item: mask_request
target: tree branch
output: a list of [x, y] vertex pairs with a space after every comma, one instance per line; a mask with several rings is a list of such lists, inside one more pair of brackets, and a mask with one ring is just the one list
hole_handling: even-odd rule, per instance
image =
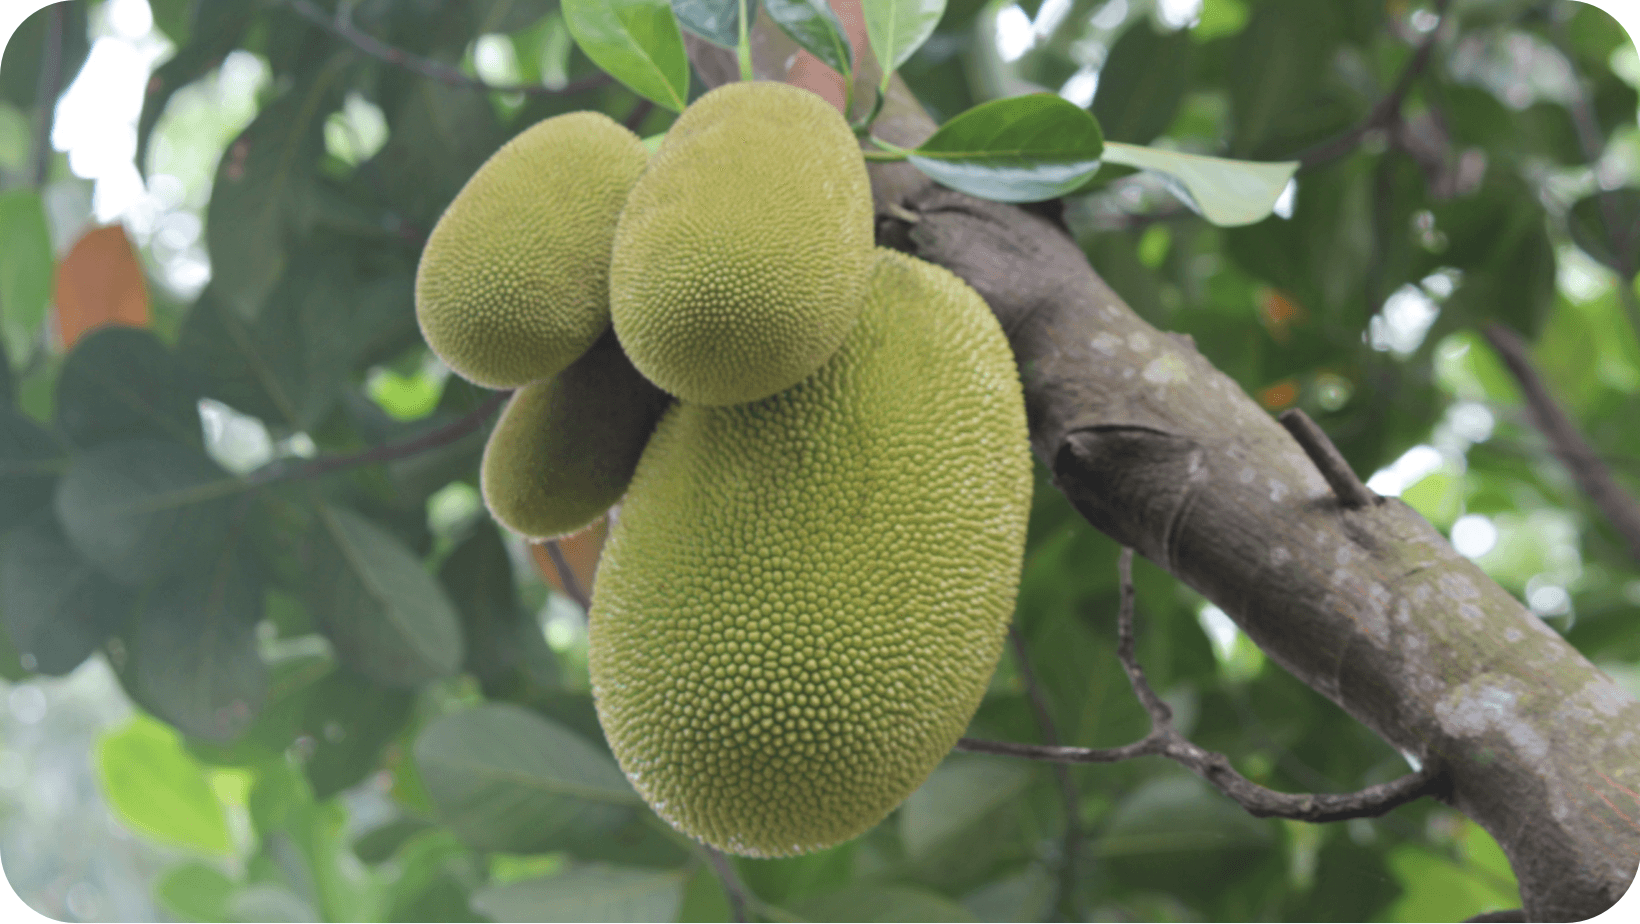
[[[1080, 920], [1083, 916], [1075, 887], [1082, 834], [1080, 815], [1080, 798], [1068, 767], [1061, 763], [1053, 767], [1066, 819], [1055, 906], [1067, 920]], [[1030, 664], [1024, 638], [1015, 626], [1009, 625], [1009, 637], [1015, 659], [1044, 742], [1052, 747], [1061, 743], [1045, 696]]]
[[706, 845], [702, 846], [727, 897], [730, 908], [730, 920], [742, 924], [748, 921], [746, 892], [728, 859], [721, 851]]
[[1428, 66], [1438, 39], [1447, 23], [1447, 7], [1450, 0], [1436, 0], [1437, 22], [1403, 69], [1390, 93], [1378, 101], [1363, 121], [1335, 138], [1320, 144], [1298, 155], [1300, 173], [1306, 172], [1348, 153], [1371, 131], [1388, 127], [1400, 119], [1401, 108], [1415, 81]]
[[547, 539], [542, 544], [566, 593], [586, 614], [590, 614], [591, 598], [581, 586], [557, 539]]
[[1144, 739], [1122, 748], [1098, 749], [1024, 745], [965, 738], [958, 742], [957, 750], [1013, 756], [1059, 763], [1110, 763], [1146, 756], [1166, 757], [1190, 769], [1256, 817], [1277, 817], [1312, 822], [1329, 822], [1362, 817], [1376, 817], [1425, 796], [1442, 796], [1449, 785], [1440, 767], [1427, 763], [1420, 771], [1349, 794], [1287, 794], [1261, 787], [1238, 773], [1225, 755], [1207, 751], [1189, 741], [1173, 724], [1172, 709], [1153, 691], [1136, 656], [1131, 548], [1124, 548], [1119, 558], [1120, 599], [1117, 654], [1135, 694], [1151, 717], [1152, 729]]
[[389, 45], [356, 28], [341, 11], [334, 18], [309, 0], [280, 0], [285, 6], [302, 18], [348, 44], [365, 55], [450, 86], [487, 92], [514, 93], [536, 96], [550, 96], [576, 93], [608, 84], [612, 78], [601, 72], [578, 79], [556, 89], [542, 84], [491, 84], [470, 76], [451, 66]]
[[420, 435], [402, 442], [378, 445], [355, 453], [328, 456], [295, 463], [288, 459], [276, 460], [251, 473], [246, 480], [254, 486], [279, 482], [310, 479], [369, 464], [401, 459], [450, 444], [479, 429], [511, 395], [512, 391], [499, 391], [494, 393], [479, 406], [458, 419], [431, 429]]
[[1331, 488], [1341, 504], [1349, 508], [1362, 508], [1380, 502], [1382, 498], [1363, 484], [1333, 443], [1304, 411], [1295, 408], [1282, 413], [1278, 419], [1300, 445]]
[[1566, 467], [1582, 490], [1623, 538], [1635, 560], [1640, 563], [1640, 503], [1619, 484], [1609, 468], [1584, 438], [1575, 423], [1553, 398], [1528, 357], [1526, 343], [1514, 332], [1498, 324], [1489, 324], [1483, 332], [1517, 382], [1526, 400], [1530, 419], [1547, 439], [1554, 454]]

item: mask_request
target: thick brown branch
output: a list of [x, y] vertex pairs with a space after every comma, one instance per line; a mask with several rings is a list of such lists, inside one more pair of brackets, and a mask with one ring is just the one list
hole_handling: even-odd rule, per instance
[[403, 442], [383, 444], [354, 453], [323, 457], [294, 464], [288, 459], [277, 460], [251, 473], [247, 480], [254, 485], [315, 478], [368, 464], [393, 461], [451, 444], [477, 430], [490, 418], [512, 393], [508, 391], [500, 391], [493, 394], [476, 408], [459, 418]]
[[1484, 333], [1518, 384], [1526, 401], [1532, 421], [1547, 439], [1554, 454], [1566, 467], [1582, 490], [1624, 539], [1636, 561], [1640, 561], [1640, 503], [1618, 483], [1610, 469], [1584, 438], [1575, 423], [1553, 398], [1529, 359], [1526, 344], [1515, 332], [1497, 324], [1490, 324]]
[[285, 6], [301, 17], [368, 56], [450, 86], [488, 92], [515, 93], [537, 96], [547, 96], [576, 93], [608, 84], [612, 79], [601, 72], [567, 83], [564, 87], [554, 88], [541, 84], [493, 84], [474, 78], [451, 66], [389, 45], [358, 29], [349, 21], [340, 15], [333, 17], [309, 0], [282, 0]]

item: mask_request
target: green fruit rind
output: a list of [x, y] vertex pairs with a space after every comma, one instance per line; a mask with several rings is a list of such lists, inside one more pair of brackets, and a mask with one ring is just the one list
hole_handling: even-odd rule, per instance
[[556, 377], [529, 384], [514, 393], [487, 442], [480, 468], [481, 493], [494, 518], [507, 528], [528, 538], [545, 539], [574, 533], [596, 519], [625, 493], [651, 431], [671, 399], [636, 372], [612, 336], [606, 336]]
[[857, 140], [842, 116], [817, 94], [778, 82], [744, 82], [725, 85], [702, 96], [676, 120], [631, 195], [617, 227], [610, 273], [611, 315], [618, 337], [639, 370], [666, 391], [686, 401], [710, 405], [745, 403], [782, 391], [812, 374], [839, 346], [858, 316], [871, 270], [874, 228], [869, 182]]
[[426, 342], [456, 373], [488, 388], [513, 388], [555, 375], [585, 352], [609, 325], [608, 270], [616, 218], [648, 160], [648, 151], [636, 135], [600, 112], [578, 112], [545, 119], [503, 145], [465, 184], [430, 233], [416, 275], [416, 314]]
[[600, 721], [621, 768], [655, 811], [684, 833], [726, 851], [747, 856], [787, 856], [831, 846], [866, 831], [908, 796], [948, 753], [976, 709], [999, 657], [1017, 590], [1032, 484], [1023, 397], [1012, 354], [995, 318], [975, 292], [942, 268], [887, 250], [879, 251], [867, 304], [845, 343], [816, 374], [793, 388], [758, 402], [721, 408], [679, 403], [664, 415], [643, 456], [606, 548], [590, 618], [590, 670]]

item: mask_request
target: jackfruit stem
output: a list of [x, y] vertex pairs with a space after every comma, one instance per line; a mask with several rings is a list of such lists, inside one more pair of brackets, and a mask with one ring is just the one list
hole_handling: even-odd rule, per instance
[[747, 4], [746, 0], [738, 0], [739, 25], [739, 36], [737, 46], [737, 55], [740, 71], [740, 81], [752, 81], [754, 77], [753, 64], [750, 49], [749, 37]]

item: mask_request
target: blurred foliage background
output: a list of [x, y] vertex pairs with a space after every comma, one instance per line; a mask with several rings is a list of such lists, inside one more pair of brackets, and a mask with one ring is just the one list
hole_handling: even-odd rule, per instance
[[[542, 554], [494, 528], [475, 490], [490, 396], [449, 374], [420, 343], [411, 308], [412, 275], [425, 233], [469, 174], [507, 138], [547, 115], [594, 108], [652, 135], [671, 118], [605, 80], [575, 47], [552, 0], [108, 0], [75, 0], [33, 14], [5, 48], [0, 81], [0, 840], [8, 880], [34, 908], [62, 920], [725, 920], [730, 902], [708, 859], [614, 786], [587, 688], [584, 618]], [[1110, 139], [1256, 160], [1307, 158], [1281, 216], [1236, 230], [1210, 227], [1145, 176], [1110, 168], [1066, 204], [1066, 219], [1098, 271], [1152, 324], [1182, 333], [1271, 410], [1305, 408], [1381, 494], [1399, 494], [1596, 663], [1640, 695], [1640, 567], [1527, 422], [1516, 385], [1479, 331], [1498, 321], [1526, 335], [1543, 377], [1623, 484], [1640, 487], [1640, 319], [1633, 279], [1640, 262], [1640, 56], [1610, 15], [1570, 0], [1021, 0], [952, 0], [936, 33], [902, 72], [937, 118], [988, 99], [1047, 89], [1094, 110]], [[1425, 800], [1380, 819], [1325, 826], [1252, 819], [1184, 771], [1160, 760], [1070, 768], [1074, 824], [1053, 767], [956, 754], [887, 821], [854, 842], [800, 859], [732, 861], [757, 920], [1454, 920], [1519, 903], [1512, 874], [1492, 839], [1460, 815]], [[1142, 560], [1137, 571], [1141, 658], [1189, 733], [1260, 784], [1292, 791], [1345, 791], [1401, 775], [1404, 758], [1264, 657], [1217, 609]], [[1016, 620], [1060, 743], [1115, 746], [1148, 727], [1114, 658], [1117, 550], [1040, 482]], [[1044, 739], [1019, 662], [1005, 656], [969, 734], [1027, 742]], [[360, 52], [372, 40], [512, 92], [483, 92]], [[593, 577], [598, 530], [565, 543], [583, 585]]]

